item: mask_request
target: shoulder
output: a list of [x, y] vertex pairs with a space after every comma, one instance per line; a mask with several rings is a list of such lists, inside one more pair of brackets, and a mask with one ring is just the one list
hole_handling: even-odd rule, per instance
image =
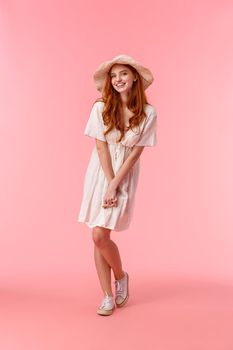
[[99, 111], [102, 111], [104, 107], [104, 102], [102, 101], [95, 101], [92, 106], [92, 108], [93, 108]]
[[153, 105], [149, 104], [145, 104], [145, 111], [148, 116], [148, 117], [152, 118], [156, 118], [157, 117], [157, 113], [156, 109]]

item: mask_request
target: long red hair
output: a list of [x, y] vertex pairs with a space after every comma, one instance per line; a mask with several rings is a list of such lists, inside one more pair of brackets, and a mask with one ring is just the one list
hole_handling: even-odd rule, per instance
[[144, 109], [145, 104], [148, 104], [147, 98], [142, 84], [141, 76], [133, 66], [127, 64], [123, 64], [128, 67], [136, 77], [137, 80], [133, 83], [127, 102], [127, 108], [135, 114], [129, 119], [129, 126], [126, 128], [125, 123], [121, 114], [122, 100], [121, 102], [120, 94], [112, 87], [111, 81], [110, 70], [109, 70], [103, 91], [102, 92], [102, 97], [99, 98], [94, 102], [101, 101], [105, 103], [103, 113], [102, 113], [104, 125], [106, 125], [108, 129], [104, 132], [104, 136], [105, 135], [115, 128], [120, 130], [120, 138], [116, 142], [120, 142], [124, 136], [126, 130], [132, 129], [140, 124], [146, 116]]

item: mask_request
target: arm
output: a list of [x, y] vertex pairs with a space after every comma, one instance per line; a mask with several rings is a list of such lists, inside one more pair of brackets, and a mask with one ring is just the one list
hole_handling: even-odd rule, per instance
[[96, 146], [100, 161], [101, 165], [107, 179], [108, 183], [113, 179], [115, 175], [113, 171], [112, 165], [111, 158], [107, 145], [107, 142], [96, 139]]
[[132, 167], [140, 156], [144, 148], [144, 146], [134, 146], [131, 153], [122, 165], [118, 171], [115, 176], [112, 166], [112, 164], [111, 159], [107, 145], [106, 141], [101, 141], [97, 139], [96, 138], [96, 143], [97, 151], [99, 156], [100, 162], [104, 172], [109, 184], [111, 184], [112, 187], [116, 189], [120, 183], [127, 174]]
[[[117, 188], [119, 184], [129, 171], [141, 154], [143, 150], [144, 146], [134, 146], [131, 153], [122, 165], [116, 175], [114, 174], [112, 166], [111, 159], [107, 146], [106, 142], [102, 141], [96, 139], [96, 144], [99, 156], [100, 162], [106, 177], [108, 181], [108, 188], [106, 193], [104, 197], [104, 202], [103, 207], [105, 208], [109, 207], [116, 206], [117, 198]], [[114, 199], [113, 204], [110, 200]]]
[[128, 157], [124, 162], [118, 171], [113, 179], [111, 179], [110, 184], [111, 188], [113, 189], [117, 189], [118, 186], [138, 159], [140, 156], [144, 148], [144, 146], [137, 146], [135, 145], [132, 150], [132, 151]]

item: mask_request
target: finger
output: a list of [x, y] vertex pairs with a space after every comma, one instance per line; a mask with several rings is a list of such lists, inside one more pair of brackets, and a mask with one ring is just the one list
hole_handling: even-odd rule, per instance
[[103, 204], [102, 206], [106, 208], [107, 207], [111, 207], [116, 206], [117, 198], [118, 197], [113, 197], [115, 198], [105, 199]]
[[108, 204], [109, 203], [103, 205], [104, 208], [109, 208], [115, 206], [115, 203], [110, 203]]

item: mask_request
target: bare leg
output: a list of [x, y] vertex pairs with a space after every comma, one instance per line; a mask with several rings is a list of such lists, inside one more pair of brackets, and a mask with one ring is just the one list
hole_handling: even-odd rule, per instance
[[122, 270], [122, 266], [121, 259], [118, 248], [115, 242], [110, 239], [109, 240], [103, 248], [101, 248], [101, 252], [104, 257], [108, 262], [112, 268], [114, 275], [115, 279], [120, 279], [124, 277], [124, 271]]
[[101, 287], [104, 293], [107, 292], [108, 295], [113, 295], [111, 287], [111, 268], [105, 259], [102, 255], [99, 249], [95, 244], [94, 246], [94, 254], [95, 264]]
[[120, 256], [118, 248], [116, 244], [110, 238], [111, 230], [102, 227], [98, 227], [93, 228], [93, 240], [95, 244], [95, 260], [97, 271], [100, 281], [101, 286], [104, 291], [106, 291], [112, 295], [111, 286], [111, 267], [115, 277], [115, 279], [120, 279], [124, 277], [124, 272], [122, 269], [122, 265]]

